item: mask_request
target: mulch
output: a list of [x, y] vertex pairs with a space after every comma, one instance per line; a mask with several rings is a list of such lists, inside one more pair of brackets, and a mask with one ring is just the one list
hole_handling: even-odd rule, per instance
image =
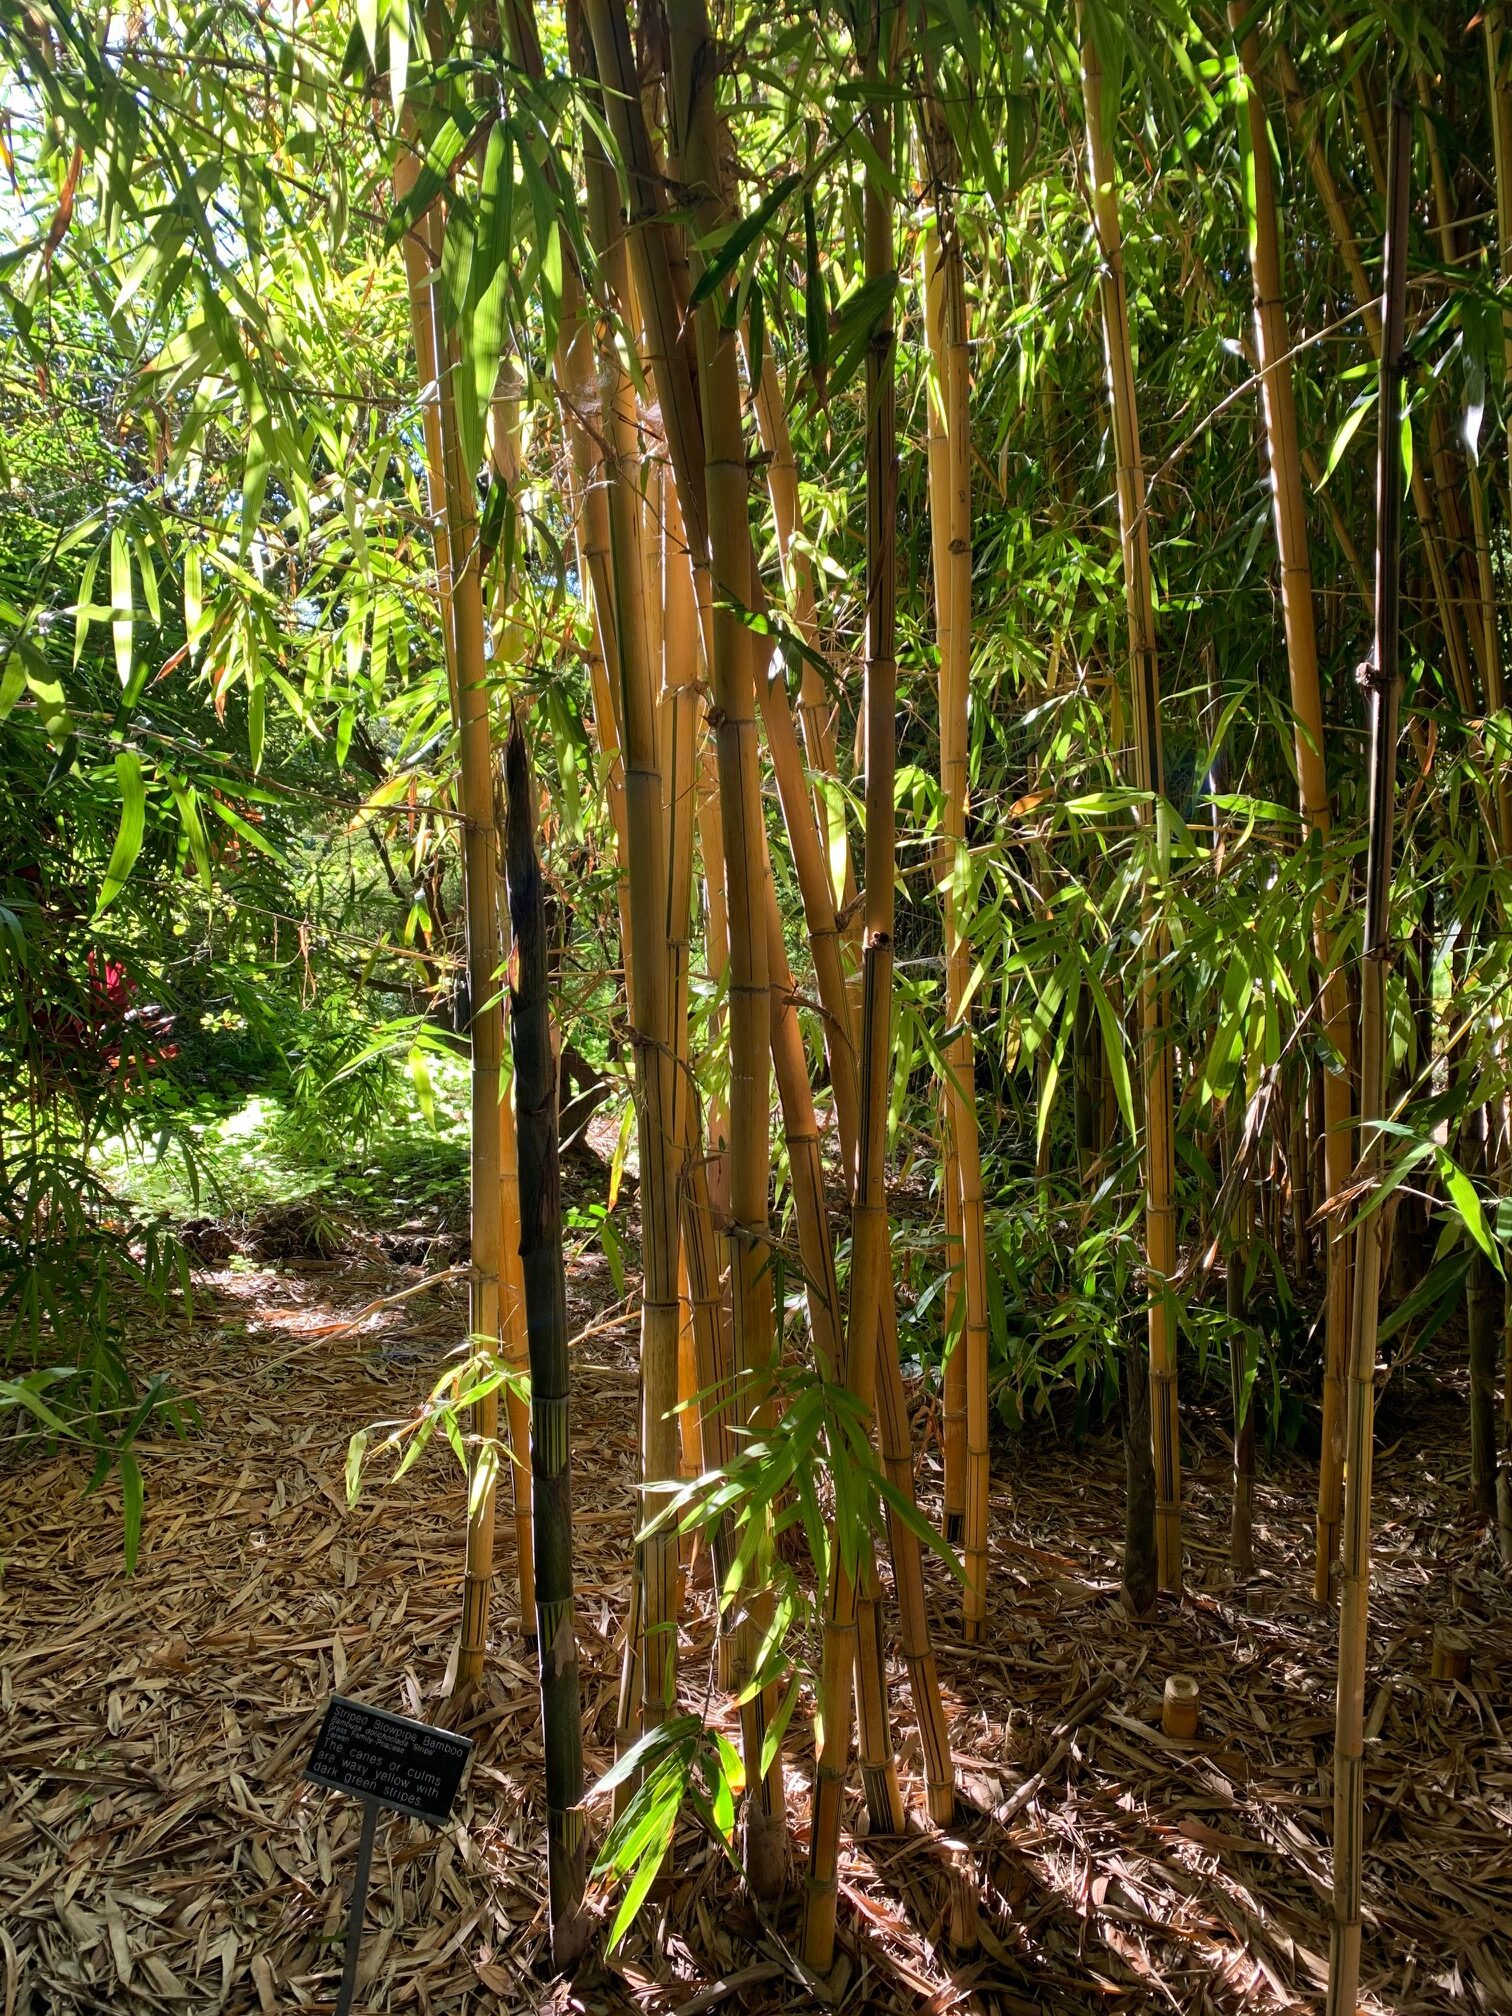
[[[379, 1830], [357, 2007], [376, 2010], [778, 2011], [834, 2000], [852, 2011], [1275, 2011], [1321, 2009], [1327, 1952], [1334, 1620], [1309, 1602], [1312, 1468], [1285, 1458], [1261, 1466], [1254, 1582], [1235, 1591], [1226, 1572], [1227, 1464], [1221, 1439], [1194, 1413], [1187, 1484], [1189, 1591], [1147, 1627], [1128, 1621], [1116, 1598], [1123, 1462], [1115, 1442], [1031, 1436], [998, 1451], [988, 1639], [962, 1646], [951, 1584], [932, 1564], [939, 1656], [964, 1798], [955, 1854], [980, 1889], [980, 1945], [968, 1956], [951, 1951], [947, 1852], [928, 1831], [901, 1667], [894, 1672], [895, 1721], [913, 1832], [867, 1839], [858, 1796], [842, 1864], [839, 1968], [821, 1990], [796, 1962], [800, 1882], [775, 1920], [753, 1910], [717, 1849], [690, 1832], [631, 1941], [566, 1984], [548, 1978], [536, 1673], [517, 1631], [510, 1522], [501, 1517], [494, 1657], [486, 1689], [461, 1724], [478, 1745], [451, 1824], [439, 1834], [395, 1816]], [[351, 1431], [413, 1412], [466, 1325], [460, 1280], [375, 1308], [422, 1276], [366, 1255], [357, 1260], [232, 1268], [205, 1276], [194, 1317], [140, 1347], [203, 1411], [199, 1433], [144, 1444], [148, 1515], [137, 1574], [122, 1576], [119, 1486], [80, 1498], [87, 1471], [74, 1455], [0, 1459], [0, 2016], [86, 2011], [265, 2012], [333, 2007], [360, 1806], [301, 1782], [301, 1768], [332, 1689], [429, 1720], [444, 1720], [460, 1595], [461, 1477], [440, 1442], [400, 1485], [373, 1479], [349, 1511], [342, 1472]], [[1396, 1373], [1382, 1409], [1368, 1718], [1370, 1795], [1364, 2009], [1512, 2011], [1512, 1625], [1494, 1543], [1465, 1515], [1464, 1412], [1441, 1364]], [[611, 1754], [627, 1564], [636, 1414], [632, 1322], [605, 1323], [613, 1288], [585, 1258], [575, 1271], [575, 1491], [587, 1763], [597, 1774]], [[1201, 1680], [1202, 1724], [1194, 1742], [1168, 1741], [1158, 1727], [1164, 1678], [1180, 1670]], [[710, 1656], [709, 1593], [693, 1575], [683, 1658], [689, 1704], [704, 1701]], [[1432, 1628], [1452, 1619], [1473, 1643], [1468, 1684], [1430, 1679]], [[807, 1734], [789, 1744], [789, 1804], [798, 1870], [807, 1810]], [[933, 1449], [920, 1462], [926, 1501], [935, 1477]]]

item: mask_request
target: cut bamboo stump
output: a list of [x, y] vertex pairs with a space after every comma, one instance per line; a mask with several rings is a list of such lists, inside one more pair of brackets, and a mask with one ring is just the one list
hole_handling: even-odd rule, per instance
[[1197, 1735], [1200, 1709], [1200, 1690], [1198, 1681], [1193, 1676], [1177, 1674], [1169, 1676], [1165, 1684], [1162, 1712], [1162, 1729], [1167, 1736], [1179, 1740], [1190, 1740]]
[[978, 1915], [979, 1909], [979, 1890], [974, 1857], [969, 1843], [959, 1838], [942, 1837], [937, 1845], [947, 1872], [947, 1901], [944, 1926], [946, 1942], [952, 1954], [963, 1958], [976, 1952], [980, 1943]]
[[1468, 1682], [1471, 1669], [1471, 1648], [1468, 1636], [1456, 1627], [1441, 1625], [1435, 1628], [1432, 1646], [1431, 1670], [1433, 1679], [1452, 1682]]

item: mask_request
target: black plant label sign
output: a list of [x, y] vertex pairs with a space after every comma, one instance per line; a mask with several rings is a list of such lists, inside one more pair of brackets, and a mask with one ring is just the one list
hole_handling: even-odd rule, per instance
[[469, 1738], [337, 1695], [332, 1697], [304, 1776], [313, 1783], [371, 1800], [396, 1811], [440, 1826], [447, 1820], [474, 1744]]

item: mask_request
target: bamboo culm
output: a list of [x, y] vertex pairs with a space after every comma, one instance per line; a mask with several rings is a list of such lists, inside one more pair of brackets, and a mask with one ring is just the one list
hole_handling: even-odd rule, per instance
[[[897, 469], [894, 324], [890, 308], [880, 319], [866, 351], [866, 447], [865, 882], [859, 1101], [846, 1379], [859, 1416], [870, 1427], [876, 1392], [876, 1343], [883, 1299], [893, 1295], [885, 1184], [887, 1102], [890, 1083], [895, 844]], [[833, 1962], [838, 1886], [838, 1840], [850, 1742], [850, 1710], [861, 1574], [858, 1543], [853, 1559], [837, 1527], [827, 1597], [803, 1952], [807, 1965], [824, 1974]], [[865, 265], [868, 278], [880, 282], [895, 266], [892, 204], [876, 167], [866, 175], [864, 198]], [[873, 0], [864, 73], [873, 81], [891, 70], [891, 46], [902, 12]], [[883, 165], [892, 157], [892, 122], [885, 105], [876, 101], [869, 114], [873, 159]]]
[[[1406, 104], [1396, 100], [1391, 119], [1378, 410], [1377, 519], [1375, 638], [1367, 682], [1369, 832], [1360, 991], [1360, 1179], [1367, 1186], [1380, 1181], [1384, 1139], [1375, 1123], [1385, 1117], [1389, 1054], [1386, 995], [1390, 947], [1390, 890], [1395, 820], [1396, 749], [1399, 700], [1400, 444], [1399, 423], [1404, 342], [1411, 126]], [[1334, 1773], [1333, 1921], [1327, 2003], [1328, 2016], [1355, 2016], [1361, 1956], [1364, 1837], [1364, 1712], [1368, 1619], [1375, 1376], [1384, 1217], [1376, 1208], [1362, 1215], [1357, 1228], [1349, 1373]]]
[[1152, 887], [1158, 869], [1159, 805], [1164, 793], [1159, 686], [1145, 484], [1110, 115], [1101, 60], [1088, 24], [1082, 19], [1081, 49], [1092, 217], [1101, 256], [1100, 291], [1111, 422], [1114, 443], [1133, 704], [1134, 782], [1151, 800], [1139, 815], [1147, 834], [1145, 920], [1148, 939], [1140, 985], [1140, 1055], [1144, 1110], [1144, 1162], [1150, 1407], [1159, 1587], [1174, 1592], [1181, 1587], [1181, 1499], [1175, 1313], [1171, 1283], [1176, 1264], [1175, 1173], [1172, 1058], [1168, 998], [1159, 976], [1168, 948], [1168, 931], [1154, 910]]
[[582, 1909], [586, 1858], [580, 1689], [576, 1641], [572, 1536], [570, 1371], [559, 1177], [557, 1064], [552, 1043], [543, 883], [535, 846], [530, 767], [518, 716], [512, 722], [506, 756], [506, 865], [512, 934], [510, 1017], [515, 1065], [522, 1229], [521, 1246], [531, 1379], [531, 1476], [534, 1523], [536, 1611], [547, 1816], [547, 1868], [553, 1962], [560, 1971], [574, 1965], [585, 1948], [589, 1923]]

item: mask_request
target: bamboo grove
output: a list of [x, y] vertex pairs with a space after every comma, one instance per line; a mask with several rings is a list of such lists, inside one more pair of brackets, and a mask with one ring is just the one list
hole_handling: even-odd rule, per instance
[[[106, 21], [42, 0], [0, 19], [13, 219], [1, 267], [8, 431], [104, 403], [121, 449], [103, 501], [30, 528], [1, 584], [5, 761], [69, 798], [105, 915], [152, 971], [169, 911], [289, 862], [281, 776], [299, 756], [390, 915], [366, 973], [418, 1081], [447, 1016], [470, 1068], [470, 1340], [432, 1399], [469, 1475], [458, 1561], [457, 1691], [478, 1688], [500, 1643], [535, 1640], [546, 1734], [553, 1935], [563, 1965], [580, 1951], [587, 1829], [631, 1920], [690, 1806], [728, 1839], [763, 1905], [801, 1885], [805, 1964], [832, 1965], [852, 1754], [872, 1834], [951, 1824], [958, 1792], [934, 1643], [992, 1635], [991, 1509], [1035, 1420], [1120, 1421], [1128, 1486], [1122, 1597], [1136, 1615], [1180, 1600], [1193, 1523], [1181, 1478], [1185, 1410], [1223, 1415], [1232, 1464], [1232, 1575], [1252, 1573], [1256, 1452], [1284, 1437], [1316, 1460], [1313, 1601], [1340, 1605], [1331, 2009], [1353, 2009], [1360, 1965], [1373, 1396], [1379, 1361], [1464, 1323], [1471, 1495], [1512, 1562], [1512, 1323], [1502, 1281], [1512, 1157], [1505, 1008], [1512, 739], [1502, 677], [1512, 533], [1512, 22], [1489, 3], [1468, 25], [1420, 8], [857, 0], [770, 9], [687, 0], [147, 8]], [[554, 1054], [574, 1044], [606, 1059], [638, 1212], [639, 1522], [627, 1535], [615, 1770], [586, 1809], [578, 1719]], [[25, 979], [50, 958], [38, 870], [6, 896], [8, 970]], [[21, 985], [10, 1033], [38, 1066]]]

